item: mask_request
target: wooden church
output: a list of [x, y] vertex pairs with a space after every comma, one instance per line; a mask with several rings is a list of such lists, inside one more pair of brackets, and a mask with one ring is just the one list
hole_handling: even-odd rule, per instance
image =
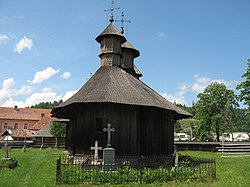
[[140, 55], [139, 51], [132, 46], [118, 29], [113, 25], [113, 20], [95, 40], [100, 44], [100, 67], [96, 72], [75, 95], [52, 110], [52, 116], [59, 118], [65, 118], [71, 121], [67, 124], [66, 147], [71, 154], [89, 154], [93, 152], [89, 149], [97, 139], [99, 146], [105, 147], [107, 143], [107, 135], [103, 130], [109, 122], [116, 131], [112, 134], [111, 144], [115, 151], [117, 156], [167, 156], [172, 154], [174, 150], [174, 124], [176, 120], [190, 117], [191, 114], [179, 108], [168, 101], [139, 79], [142, 75], [134, 64], [134, 59]]

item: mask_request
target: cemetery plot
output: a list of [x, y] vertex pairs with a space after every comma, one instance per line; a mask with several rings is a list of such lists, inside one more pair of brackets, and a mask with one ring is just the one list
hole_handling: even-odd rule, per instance
[[198, 179], [207, 179], [214, 180], [216, 177], [215, 159], [200, 159], [192, 157], [182, 156], [179, 157], [179, 162], [178, 166], [173, 171], [172, 167], [174, 162], [174, 157], [167, 157], [161, 158], [157, 157], [143, 158], [145, 157], [123, 158], [117, 158], [112, 170], [104, 170], [102, 164], [98, 165], [88, 164], [90, 163], [85, 164], [77, 161], [83, 159], [80, 157], [70, 158], [64, 155], [57, 161], [57, 169], [56, 180], [57, 184], [65, 184], [88, 183], [98, 184], [107, 183], [112, 183], [117, 184], [134, 182], [138, 183], [142, 183], [165, 182], [173, 180], [180, 180], [180, 181], [189, 179], [193, 180]]

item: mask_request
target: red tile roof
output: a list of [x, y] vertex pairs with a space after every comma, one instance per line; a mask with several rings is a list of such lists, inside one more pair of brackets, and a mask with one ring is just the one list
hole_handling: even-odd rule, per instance
[[31, 130], [39, 130], [52, 122], [51, 111], [51, 109], [44, 109], [26, 108], [20, 108], [0, 107], [0, 120], [14, 120], [12, 121], [18, 120], [16, 121], [20, 120], [33, 121], [34, 123], [33, 124], [35, 125], [29, 126], [30, 131]]
[[4, 107], [0, 107], [0, 119], [8, 119], [25, 120], [37, 120], [37, 121], [42, 119], [42, 115], [46, 116], [47, 117], [51, 118], [51, 113], [50, 115], [51, 109], [43, 109], [25, 108], [16, 108]]

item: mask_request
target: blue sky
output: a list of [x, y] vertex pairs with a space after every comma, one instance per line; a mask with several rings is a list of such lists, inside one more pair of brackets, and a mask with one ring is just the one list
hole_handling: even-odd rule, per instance
[[[124, 11], [126, 19], [132, 20], [130, 24], [125, 24], [125, 36], [142, 54], [134, 62], [143, 74], [141, 80], [172, 102], [174, 101], [191, 106], [192, 102], [197, 100], [197, 94], [202, 91], [209, 84], [214, 81], [225, 83], [228, 89], [234, 89], [237, 84], [242, 81], [241, 75], [246, 71], [248, 58], [250, 58], [250, 0], [159, 0], [155, 1], [129, 0], [115, 0], [116, 5], [121, 8], [115, 12], [115, 19], [121, 19], [121, 12]], [[25, 107], [44, 101], [51, 101], [68, 98], [80, 88], [99, 67], [99, 45], [94, 38], [103, 31], [108, 23], [108, 13], [103, 11], [111, 7], [111, 0], [76, 0], [72, 1], [52, 0], [35, 1], [31, 0], [0, 0], [0, 106], [14, 106]], [[119, 28], [120, 24], [114, 23]]]

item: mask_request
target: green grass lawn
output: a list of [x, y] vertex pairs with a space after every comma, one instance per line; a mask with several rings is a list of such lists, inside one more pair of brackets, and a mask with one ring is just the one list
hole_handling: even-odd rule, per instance
[[[21, 149], [13, 149], [9, 152], [11, 157], [15, 157], [18, 161], [18, 167], [12, 170], [0, 170], [0, 186], [9, 187], [28, 187], [51, 186], [55, 186], [56, 161], [59, 156], [62, 152], [62, 150], [54, 149], [46, 149], [42, 150], [29, 148], [25, 153], [21, 153]], [[220, 158], [220, 154], [216, 153], [205, 152], [195, 151], [184, 151], [180, 154], [204, 158], [216, 158], [217, 170], [217, 179], [213, 184], [211, 181], [203, 182], [203, 183], [195, 181], [195, 182], [190, 181], [182, 182], [155, 183], [149, 185], [143, 184], [141, 185], [136, 183], [119, 185], [117, 186], [141, 186], [139, 187], [148, 186], [207, 186], [216, 187], [239, 186], [246, 187], [250, 186], [250, 158], [239, 158], [235, 159], [231, 158], [224, 159]], [[82, 185], [74, 185], [77, 186], [84, 186]], [[109, 186], [108, 184], [103, 186]], [[64, 185], [58, 185], [59, 187]]]
[[39, 149], [29, 148], [25, 153], [21, 153], [21, 149], [12, 149], [9, 153], [9, 157], [15, 157], [18, 161], [18, 165], [15, 169], [9, 170], [0, 170], [0, 186], [11, 187], [28, 187], [53, 186], [55, 183], [56, 161], [59, 156], [62, 152], [62, 150], [54, 149], [47, 149], [41, 150]]

